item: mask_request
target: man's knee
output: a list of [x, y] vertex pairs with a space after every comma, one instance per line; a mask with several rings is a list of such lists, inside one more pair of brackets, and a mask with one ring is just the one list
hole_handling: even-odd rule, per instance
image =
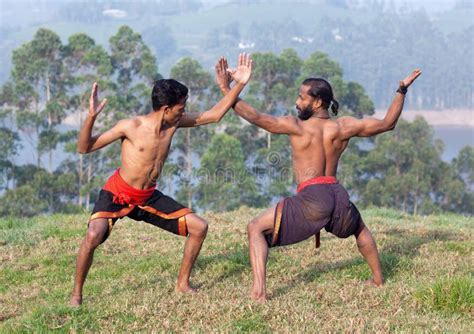
[[205, 220], [198, 216], [194, 214], [187, 216], [186, 217], [187, 226], [189, 234], [194, 236], [203, 237], [207, 235], [208, 228], [208, 224]]
[[255, 218], [249, 223], [248, 223], [247, 227], [247, 231], [249, 235], [252, 234], [260, 233], [262, 232], [260, 226], [259, 227], [259, 222], [257, 218]]
[[105, 221], [91, 221], [89, 224], [89, 228], [88, 228], [85, 240], [86, 245], [91, 248], [95, 248], [101, 244], [105, 239], [108, 229], [108, 225], [107, 221], [103, 220]]

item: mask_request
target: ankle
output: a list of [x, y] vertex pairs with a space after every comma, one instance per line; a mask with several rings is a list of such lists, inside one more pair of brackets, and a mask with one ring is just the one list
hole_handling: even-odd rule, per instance
[[373, 282], [378, 286], [380, 286], [384, 284], [384, 278], [382, 277], [376, 277], [378, 278], [373, 278]]

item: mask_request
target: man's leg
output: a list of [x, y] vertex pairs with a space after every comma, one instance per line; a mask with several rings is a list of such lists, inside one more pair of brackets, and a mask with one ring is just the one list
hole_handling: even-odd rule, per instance
[[102, 241], [108, 230], [108, 223], [107, 219], [96, 219], [91, 221], [90, 222], [86, 235], [81, 244], [78, 254], [76, 266], [75, 281], [73, 290], [70, 301], [70, 305], [77, 306], [82, 303], [82, 298], [83, 286], [90, 267], [92, 263], [94, 251]]
[[382, 285], [384, 283], [379, 256], [376, 244], [369, 229], [366, 227], [361, 218], [360, 222], [360, 226], [358, 230], [355, 235], [358, 248], [360, 252], [366, 260], [372, 272], [373, 278], [366, 283], [378, 286]]
[[189, 279], [193, 265], [199, 253], [207, 233], [208, 225], [205, 220], [193, 213], [185, 215], [188, 234], [188, 236], [185, 244], [183, 258], [176, 286], [176, 291], [185, 292], [195, 292], [197, 291], [189, 286]]
[[248, 224], [249, 255], [253, 273], [253, 283], [250, 295], [252, 299], [263, 302], [266, 300], [266, 267], [268, 255], [268, 247], [265, 235], [273, 233], [274, 223], [275, 207], [273, 207], [268, 209], [258, 216]]

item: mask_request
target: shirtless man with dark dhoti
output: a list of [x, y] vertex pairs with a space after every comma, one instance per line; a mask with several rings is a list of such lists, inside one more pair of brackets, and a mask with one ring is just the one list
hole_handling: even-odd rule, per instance
[[176, 234], [187, 237], [183, 258], [176, 285], [176, 291], [185, 292], [196, 292], [188, 283], [193, 264], [199, 253], [207, 232], [207, 223], [189, 209], [154, 188], [159, 177], [168, 154], [172, 138], [176, 130], [181, 127], [193, 127], [218, 122], [232, 106], [251, 76], [252, 61], [248, 55], [240, 54], [237, 69], [228, 71], [237, 84], [217, 104], [208, 111], [189, 114], [185, 112], [188, 89], [180, 83], [172, 79], [157, 81], [153, 87], [152, 96], [153, 110], [146, 115], [122, 120], [109, 130], [96, 136], [92, 136], [92, 129], [97, 116], [103, 109], [107, 101], [98, 102], [98, 87], [95, 82], [92, 89], [88, 116], [80, 132], [78, 142], [78, 152], [83, 154], [95, 151], [117, 140], [121, 139], [121, 166], [109, 179], [100, 193], [89, 221], [87, 232], [78, 252], [74, 287], [70, 301], [71, 306], [82, 304], [83, 287], [88, 271], [92, 263], [94, 250], [109, 236], [113, 226], [118, 219], [127, 216], [135, 220], [146, 222]]
[[[298, 186], [296, 195], [284, 199], [255, 218], [248, 225], [248, 233], [250, 260], [253, 272], [253, 284], [250, 294], [251, 298], [258, 301], [266, 301], [266, 266], [269, 247], [294, 244], [315, 235], [317, 248], [319, 244], [319, 234], [322, 227], [342, 239], [354, 234], [358, 248], [370, 267], [373, 277], [367, 283], [379, 286], [384, 282], [376, 243], [354, 204], [349, 199], [347, 191], [337, 182], [336, 175], [338, 162], [352, 137], [367, 137], [393, 130], [401, 114], [407, 89], [422, 72], [418, 69], [399, 83], [399, 87], [392, 103], [383, 119], [343, 117], [331, 119], [328, 108], [337, 114], [338, 104], [334, 98], [331, 86], [327, 81], [317, 78], [306, 79], [301, 85], [296, 102], [299, 117], [289, 116], [277, 117], [257, 112], [252, 106], [238, 98], [234, 108], [235, 112], [248, 121], [274, 134], [284, 134], [289, 136], [292, 150], [292, 163]], [[227, 65], [225, 58], [220, 60], [216, 72], [220, 89], [226, 95], [230, 90], [230, 78], [226, 73]]]

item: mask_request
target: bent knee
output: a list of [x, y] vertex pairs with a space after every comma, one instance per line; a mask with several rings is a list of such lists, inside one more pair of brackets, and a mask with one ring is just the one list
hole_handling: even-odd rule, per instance
[[106, 224], [98, 223], [94, 223], [89, 226], [85, 239], [86, 245], [87, 245], [92, 248], [94, 248], [101, 244], [105, 239], [108, 229], [108, 225]]
[[202, 237], [207, 235], [208, 227], [208, 223], [203, 219], [196, 215], [192, 215], [192, 216], [186, 218], [188, 233], [191, 235], [198, 236]]
[[247, 226], [247, 230], [248, 234], [251, 234], [258, 233], [262, 232], [260, 226], [259, 227], [259, 222], [257, 219], [253, 219]]

